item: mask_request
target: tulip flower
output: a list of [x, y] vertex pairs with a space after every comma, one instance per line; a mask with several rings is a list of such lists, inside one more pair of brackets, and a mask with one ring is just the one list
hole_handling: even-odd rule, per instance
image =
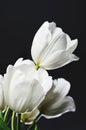
[[75, 111], [75, 104], [72, 97], [68, 96], [66, 96], [68, 93], [70, 89], [70, 83], [64, 79], [63, 78], [59, 78], [61, 79], [55, 80], [53, 81], [53, 85], [51, 89], [48, 93], [45, 99], [41, 105], [39, 107], [40, 112], [44, 115], [43, 116], [49, 119], [50, 118], [52, 118], [60, 116], [64, 113], [71, 111]]
[[77, 61], [79, 58], [73, 54], [73, 52], [76, 48], [78, 43], [78, 40], [77, 39], [73, 40], [71, 40], [69, 36], [65, 33], [63, 32], [61, 28], [56, 27], [56, 24], [54, 22], [48, 23], [50, 22], [44, 22], [42, 26], [40, 27], [35, 36], [33, 40], [32, 46], [31, 49], [32, 58], [38, 68], [41, 67], [46, 68], [44, 69], [50, 70], [58, 68], [63, 66], [73, 61]]
[[[25, 124], [31, 124], [31, 126], [29, 126], [28, 130], [35, 129], [33, 130], [38, 130], [37, 123], [37, 122], [41, 116], [43, 116], [48, 119], [54, 118], [58, 117], [67, 112], [74, 112], [76, 108], [75, 109], [75, 104], [73, 98], [67, 95], [70, 89], [70, 83], [66, 80], [62, 78], [60, 78], [56, 80], [52, 80], [52, 78], [48, 73], [46, 70], [51, 70], [56, 69], [65, 65], [73, 61], [77, 61], [79, 58], [75, 55], [73, 53], [76, 48], [78, 44], [78, 40], [77, 39], [73, 40], [60, 28], [55, 26], [57, 25], [53, 22], [50, 23], [46, 21], [43, 24], [39, 29], [36, 34], [33, 40], [31, 49], [31, 53], [33, 61], [29, 60], [23, 60], [23, 58], [19, 58], [14, 65], [10, 65], [8, 66], [5, 74], [4, 73], [4, 77], [0, 75], [0, 129], [7, 130], [9, 130], [9, 125], [11, 130], [17, 130], [19, 129], [24, 130]], [[6, 105], [6, 110], [5, 108]], [[10, 113], [11, 110], [11, 115]]]
[[36, 119], [38, 115], [42, 115], [39, 117], [43, 116], [48, 119], [54, 118], [58, 117], [67, 112], [71, 112], [70, 111], [74, 112], [75, 110], [75, 104], [73, 98], [69, 96], [66, 96], [68, 93], [70, 89], [70, 83], [64, 79], [63, 78], [59, 78], [59, 79], [53, 81], [53, 83], [52, 87], [47, 94], [45, 99], [43, 101], [33, 113], [24, 113], [22, 114], [22, 118], [25, 118], [27, 122], [27, 123], [31, 123], [35, 117], [35, 119]]
[[29, 111], [30, 112], [35, 109], [36, 109], [39, 104], [43, 101], [47, 92], [48, 92], [52, 85], [52, 79], [48, 74], [46, 71], [41, 68], [38, 70], [37, 71], [33, 62], [29, 60], [24, 60], [24, 62], [22, 58], [21, 58], [17, 60], [17, 62], [13, 65], [15, 66], [10, 65], [7, 67], [7, 71], [5, 75], [4, 76], [4, 92], [6, 103], [10, 108], [11, 109], [15, 111], [20, 113], [23, 112]]
[[3, 79], [3, 78], [2, 74], [1, 76], [0, 74], [0, 110], [4, 110], [6, 103], [5, 105], [4, 92]]

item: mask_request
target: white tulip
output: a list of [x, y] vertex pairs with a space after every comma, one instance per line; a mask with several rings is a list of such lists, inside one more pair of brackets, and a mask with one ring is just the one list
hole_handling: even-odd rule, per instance
[[54, 80], [53, 83], [52, 87], [48, 93], [47, 93], [46, 97], [41, 104], [42, 105], [39, 105], [37, 109], [34, 111], [32, 112], [34, 113], [25, 113], [21, 116], [26, 119], [27, 123], [31, 123], [35, 117], [36, 119], [38, 115], [42, 115], [39, 117], [43, 116], [48, 119], [54, 118], [58, 117], [67, 112], [71, 112], [70, 111], [74, 112], [75, 110], [75, 104], [73, 98], [69, 96], [66, 96], [68, 93], [70, 89], [70, 83], [64, 79], [62, 78], [57, 79], [59, 80]]
[[6, 103], [5, 105], [4, 94], [4, 90], [3, 86], [4, 88], [3, 83], [3, 77], [4, 76], [0, 75], [0, 109], [3, 110], [4, 110]]
[[75, 110], [75, 104], [73, 98], [69, 96], [66, 96], [68, 93], [70, 89], [70, 83], [64, 79], [62, 78], [57, 79], [59, 80], [54, 80], [53, 83], [53, 85], [51, 89], [48, 93], [45, 99], [41, 105], [39, 107], [40, 113], [45, 117], [49, 119], [49, 118], [53, 118], [58, 117], [67, 112], [71, 112], [70, 111], [74, 112]]
[[52, 85], [52, 78], [48, 76], [48, 73], [44, 70], [41, 68], [38, 70], [37, 71], [33, 62], [29, 60], [24, 60], [24, 62], [22, 58], [20, 58], [15, 64], [14, 66], [10, 65], [8, 66], [6, 74], [4, 76], [4, 93], [6, 102], [9, 107], [13, 110], [17, 112], [24, 112], [28, 111], [30, 112], [35, 109], [36, 109], [39, 104], [43, 101], [47, 92], [48, 92]]
[[56, 24], [54, 22], [48, 23], [50, 22], [44, 22], [42, 26], [40, 27], [35, 36], [33, 40], [31, 51], [32, 56], [33, 60], [38, 67], [42, 67], [48, 70], [55, 69], [63, 66], [73, 61], [77, 61], [79, 58], [73, 54], [72, 54], [75, 49], [76, 49], [78, 42], [78, 41], [76, 38], [75, 40], [71, 40], [69, 36], [65, 33], [63, 32], [61, 28], [56, 27]]

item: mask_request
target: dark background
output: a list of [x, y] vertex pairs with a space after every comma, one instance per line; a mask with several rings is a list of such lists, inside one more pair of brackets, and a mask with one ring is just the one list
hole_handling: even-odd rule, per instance
[[24, 59], [29, 58], [31, 58], [30, 51], [31, 46], [33, 38], [36, 32], [42, 23], [47, 20], [50, 21], [55, 21], [57, 24], [57, 26], [61, 27], [64, 31], [70, 35], [72, 39], [78, 38], [79, 42], [79, 44], [75, 52], [76, 55], [80, 57], [80, 59], [78, 62], [74, 62], [65, 66], [62, 68], [53, 71], [49, 71], [50, 75], [52, 75], [54, 78], [63, 77], [70, 81], [72, 86], [69, 95], [73, 97], [75, 101], [77, 109], [75, 113], [68, 113], [58, 118], [54, 119], [48, 120], [44, 118], [41, 118], [39, 122], [39, 126], [40, 130], [86, 130], [86, 95], [85, 86], [86, 88], [85, 81], [86, 73], [85, 69], [86, 65], [85, 63], [86, 59], [85, 57], [86, 45], [86, 37], [85, 22], [86, 24], [85, 15], [85, 9], [86, 5], [85, 4], [85, 0], [22, 0], [18, 1], [12, 0], [7, 1], [9, 0], [4, 1], [0, 2], [0, 74], [4, 74], [9, 63], [10, 64], [14, 64], [16, 60], [20, 57], [24, 57]]

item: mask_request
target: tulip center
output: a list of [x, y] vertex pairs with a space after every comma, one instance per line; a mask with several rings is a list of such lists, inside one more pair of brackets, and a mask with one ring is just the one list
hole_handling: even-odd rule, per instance
[[36, 67], [37, 71], [40, 67], [39, 63], [40, 64], [41, 63], [37, 62]]

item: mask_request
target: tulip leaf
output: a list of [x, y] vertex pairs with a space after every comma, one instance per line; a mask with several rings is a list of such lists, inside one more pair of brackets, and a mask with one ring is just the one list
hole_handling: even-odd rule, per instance
[[0, 130], [10, 130], [7, 126], [5, 122], [0, 118]]

